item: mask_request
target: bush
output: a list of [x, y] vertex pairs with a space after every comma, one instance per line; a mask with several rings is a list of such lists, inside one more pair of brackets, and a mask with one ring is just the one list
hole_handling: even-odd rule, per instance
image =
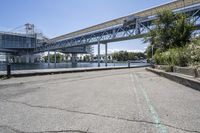
[[169, 65], [169, 66], [173, 65], [172, 60], [171, 51], [165, 51], [167, 52], [163, 52], [161, 58], [162, 56], [162, 59], [165, 65]]
[[157, 50], [154, 56], [155, 62], [156, 64], [161, 65], [176, 66], [174, 65], [183, 67], [186, 66], [187, 66], [189, 60], [188, 55], [186, 52], [186, 48], [176, 48], [174, 49], [169, 49], [168, 51], [164, 52], [160, 51], [162, 50]]
[[173, 66], [167, 66], [165, 69], [166, 72], [173, 72]]
[[187, 55], [189, 58], [189, 65], [194, 66], [199, 66], [200, 64], [200, 43], [196, 43], [196, 44], [193, 43], [191, 44], [187, 47]]
[[162, 65], [164, 65], [163, 54], [162, 55], [162, 50], [158, 49], [157, 49], [154, 55], [155, 64]]
[[178, 48], [174, 49], [170, 49], [169, 52], [170, 50], [170, 55], [172, 59], [172, 65], [174, 65], [184, 67], [188, 65], [189, 60], [187, 52], [187, 49], [185, 48]]

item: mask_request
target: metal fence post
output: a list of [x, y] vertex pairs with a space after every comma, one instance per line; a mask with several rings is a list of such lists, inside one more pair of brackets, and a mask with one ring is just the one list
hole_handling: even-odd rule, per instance
[[11, 66], [9, 62], [7, 65], [7, 78], [10, 78], [11, 76]]

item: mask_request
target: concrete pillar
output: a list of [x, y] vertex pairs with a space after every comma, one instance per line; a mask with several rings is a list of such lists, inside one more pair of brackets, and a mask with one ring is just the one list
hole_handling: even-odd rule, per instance
[[26, 55], [25, 58], [25, 63], [29, 63], [30, 56], [28, 55]]
[[31, 63], [34, 63], [35, 61], [35, 55], [31, 55], [30, 60]]
[[24, 55], [22, 55], [21, 57], [20, 55], [21, 63], [25, 63]]
[[50, 53], [48, 49], [48, 67], [50, 64]]
[[98, 42], [98, 67], [100, 67], [100, 42]]
[[17, 63], [17, 59], [16, 56], [13, 56], [13, 63]]
[[12, 63], [13, 59], [12, 61], [12, 55], [8, 54], [6, 56], [6, 63]]
[[107, 51], [107, 43], [105, 43], [105, 66], [107, 67], [108, 58]]
[[22, 63], [22, 56], [18, 56], [18, 63]]
[[73, 53], [72, 56], [71, 61], [73, 62], [71, 63], [76, 63], [76, 60], [77, 54]]
[[26, 56], [24, 56], [26, 55], [22, 56], [22, 63], [26, 63]]
[[56, 52], [57, 51], [54, 51], [54, 64], [56, 67], [57, 60], [56, 55], [57, 57]]
[[17, 56], [16, 59], [17, 62], [15, 63], [20, 63], [19, 60], [19, 56]]
[[16, 56], [14, 56], [14, 63], [18, 63], [18, 57]]
[[10, 55], [6, 54], [6, 63], [9, 63], [9, 56]]

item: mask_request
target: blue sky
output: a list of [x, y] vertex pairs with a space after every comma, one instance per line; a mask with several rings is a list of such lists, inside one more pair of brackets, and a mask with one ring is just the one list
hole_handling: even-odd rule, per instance
[[[42, 31], [46, 36], [50, 38], [54, 37], [74, 31], [107, 21], [116, 18], [127, 15], [134, 12], [140, 11], [144, 9], [164, 3], [172, 1], [173, 0], [0, 0], [1, 3], [0, 6], [1, 17], [0, 22], [0, 30], [5, 30], [16, 27], [22, 25], [26, 23], [34, 23], [38, 30]], [[108, 45], [109, 51], [120, 50], [127, 50], [132, 51], [145, 50], [147, 44], [143, 44], [141, 39], [137, 40], [125, 41], [115, 43], [111, 43]], [[95, 47], [95, 54], [96, 52], [96, 45]]]

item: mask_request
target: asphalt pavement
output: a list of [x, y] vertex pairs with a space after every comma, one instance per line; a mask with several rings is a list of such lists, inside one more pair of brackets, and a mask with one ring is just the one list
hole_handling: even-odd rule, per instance
[[0, 133], [46, 133], [50, 132], [89, 133], [183, 133], [200, 133], [200, 92], [184, 86], [159, 76], [147, 71], [143, 68], [134, 68], [130, 69], [111, 70], [101, 71], [85, 72], [39, 76], [17, 78], [13, 78], [6, 80], [0, 80]]

